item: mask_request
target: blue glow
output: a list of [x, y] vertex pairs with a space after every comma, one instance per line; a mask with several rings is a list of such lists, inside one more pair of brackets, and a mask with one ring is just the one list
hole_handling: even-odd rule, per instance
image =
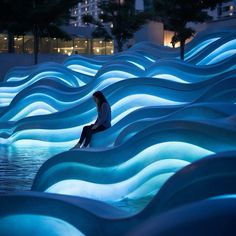
[[51, 106], [46, 103], [42, 102], [36, 102], [32, 103], [23, 109], [17, 114], [10, 119], [10, 121], [16, 121], [21, 119], [27, 117], [38, 115], [45, 115], [50, 114], [56, 112], [57, 112], [57, 110]]
[[[197, 64], [200, 65], [205, 65], [212, 64], [214, 62], [214, 58], [217, 57], [218, 57], [217, 61], [219, 61], [226, 58], [226, 55], [228, 56], [232, 56], [230, 55], [235, 54], [236, 43], [236, 39], [230, 40], [232, 41], [227, 42], [216, 49], [208, 55], [202, 60]], [[221, 56], [220, 56], [223, 52], [224, 54], [223, 56], [221, 60]], [[228, 50], [231, 53], [225, 54]]]
[[186, 83], [186, 84], [190, 82], [183, 80], [176, 76], [168, 74], [158, 74], [152, 77], [157, 78], [164, 79], [168, 80], [181, 83]]
[[[8, 203], [8, 198], [20, 207], [16, 208], [8, 204], [4, 205], [0, 226], [1, 234], [42, 235], [85, 235], [109, 234], [108, 227], [117, 229], [116, 235], [128, 234], [130, 226], [134, 227], [150, 217], [165, 211], [166, 207], [172, 206], [172, 199], [176, 200], [175, 196], [181, 192], [183, 199], [177, 199], [183, 205], [190, 200], [184, 189], [197, 180], [208, 181], [202, 174], [207, 170], [205, 163], [209, 163], [209, 172], [218, 176], [219, 165], [214, 165], [214, 161], [226, 156], [223, 162], [235, 157], [236, 137], [236, 62], [236, 30], [223, 30], [223, 31], [201, 34], [186, 46], [185, 61], [179, 60], [179, 49], [172, 49], [149, 42], [143, 42], [135, 45], [127, 51], [110, 56], [86, 57], [75, 55], [67, 58], [63, 64], [47, 63], [30, 67], [12, 69], [6, 76], [4, 82], [0, 83], [0, 142], [8, 156], [5, 160], [15, 164], [22, 163], [23, 170], [29, 169], [21, 155], [16, 155], [15, 150], [29, 153], [34, 165], [37, 161], [35, 150], [41, 146], [47, 153], [37, 158], [44, 162], [37, 173], [30, 170], [30, 175], [35, 176], [30, 192], [18, 193], [0, 197], [2, 201]], [[79, 140], [83, 126], [94, 123], [97, 116], [97, 109], [91, 94], [98, 90], [102, 91], [110, 104], [112, 112], [112, 126], [107, 130], [94, 134], [88, 148], [71, 149]], [[31, 202], [35, 203], [36, 208], [18, 203]], [[235, 198], [235, 195], [225, 195], [214, 198]], [[49, 209], [57, 209], [51, 217]], [[199, 200], [197, 194], [204, 195], [197, 190], [195, 199]], [[119, 233], [121, 219], [123, 230]], [[7, 186], [9, 178], [7, 179], [3, 187]], [[34, 210], [42, 215], [34, 215]], [[152, 200], [148, 208], [144, 208]], [[228, 152], [235, 154], [228, 156]], [[4, 171], [10, 169], [3, 167]], [[207, 188], [202, 192], [207, 193]]]
[[94, 76], [95, 76], [98, 70], [95, 70], [84, 66], [78, 65], [72, 65], [68, 66], [68, 68], [77, 72], [79, 72], [87, 75]]
[[[140, 173], [133, 177], [129, 179], [116, 184], [100, 184], [82, 181], [83, 180], [65, 180], [57, 183], [52, 186], [45, 191], [47, 192], [77, 196], [89, 198], [107, 202], [119, 201], [128, 196], [133, 196], [133, 198], [138, 198], [145, 197], [153, 193], [156, 188], [156, 185], [153, 190], [153, 185], [147, 186], [147, 183], [143, 180], [150, 178], [149, 176], [155, 174], [154, 169], [156, 172], [162, 167], [158, 167], [159, 163], [155, 163], [143, 169]], [[167, 173], [167, 177], [170, 177], [172, 173], [167, 172], [163, 177], [161, 173], [160, 176], [156, 177], [156, 182], [157, 180], [161, 181], [162, 186], [167, 179], [166, 176]], [[176, 167], [175, 163], [171, 162], [167, 163], [168, 168], [171, 165], [172, 168]], [[141, 195], [135, 195], [134, 191], [139, 194]], [[183, 167], [185, 165], [180, 165], [179, 168]], [[146, 184], [146, 188], [141, 187]], [[151, 180], [149, 183], [153, 183]]]
[[219, 55], [218, 55], [208, 62], [208, 66], [209, 65], [220, 62], [221, 61], [228, 58], [229, 57], [230, 57], [236, 54], [236, 49], [231, 49], [233, 50], [229, 50], [225, 52], [223, 52]]
[[27, 75], [28, 76], [18, 77], [11, 77], [7, 79], [8, 83], [10, 81], [21, 81], [27, 78], [29, 76]]
[[129, 62], [135, 65], [140, 68], [140, 69], [145, 70], [145, 67], [138, 63], [128, 60], [128, 62]]
[[49, 235], [57, 236], [62, 235], [74, 236], [76, 235], [80, 236], [85, 235], [73, 226], [65, 221], [61, 220], [61, 219], [49, 216], [40, 215], [26, 214], [15, 214], [13, 215], [9, 215], [1, 218], [0, 223], [1, 234], [4, 235], [27, 235], [32, 232], [34, 236]]
[[221, 195], [209, 198], [210, 200], [225, 199], [229, 199], [236, 198], [236, 194], [224, 194], [226, 195]]
[[185, 58], [186, 60], [190, 58], [191, 57], [192, 57], [202, 50], [208, 46], [212, 43], [218, 40], [219, 39], [221, 38], [219, 37], [215, 38], [209, 39], [205, 41], [204, 41], [197, 45], [197, 47], [195, 47], [185, 54]]
[[[103, 168], [74, 164], [74, 168], [86, 168], [88, 173], [103, 172], [103, 175], [107, 176], [107, 184], [100, 184], [77, 179], [68, 179], [56, 183], [46, 190], [48, 192], [80, 196], [107, 202], [112, 201], [118, 201], [128, 196], [133, 199], [151, 195], [155, 195], [160, 188], [168, 178], [181, 168], [189, 164], [189, 163], [202, 157], [213, 153], [213, 152], [188, 143], [174, 142], [167, 142], [150, 146], [125, 162], [117, 166]], [[128, 170], [136, 167], [143, 166], [142, 170], [127, 179], [124, 175], [122, 181], [114, 183], [108, 183], [113, 180], [114, 170], [118, 173], [128, 173]]]
[[144, 56], [145, 58], [152, 62], [155, 62], [155, 60], [147, 56]]

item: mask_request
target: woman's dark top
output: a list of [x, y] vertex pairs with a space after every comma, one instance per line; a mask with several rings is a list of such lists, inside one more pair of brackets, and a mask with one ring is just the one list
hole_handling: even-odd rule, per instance
[[95, 123], [97, 126], [101, 126], [101, 125], [105, 127], [106, 128], [107, 128], [111, 127], [111, 108], [109, 104], [105, 102], [104, 102], [101, 107], [98, 111], [98, 117]]

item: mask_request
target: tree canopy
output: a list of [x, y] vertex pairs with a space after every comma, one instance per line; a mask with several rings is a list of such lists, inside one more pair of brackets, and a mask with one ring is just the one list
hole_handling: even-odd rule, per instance
[[[101, 10], [101, 14], [99, 14], [99, 20], [94, 19], [91, 15], [84, 15], [83, 20], [84, 22], [92, 24], [96, 26], [94, 33], [94, 35], [103, 37], [104, 39], [114, 38], [117, 44], [118, 51], [122, 51], [124, 45], [129, 39], [133, 38], [134, 33], [140, 29], [142, 25], [146, 23], [148, 19], [148, 16], [146, 12], [137, 12], [135, 9], [135, 0], [113, 0], [109, 1], [105, 0], [101, 0], [98, 6]], [[110, 24], [112, 26], [110, 29]]]
[[23, 34], [26, 32], [32, 32], [34, 36], [34, 51], [36, 56], [35, 59], [35, 63], [37, 63], [37, 58], [39, 43], [39, 37], [48, 37], [71, 38], [67, 34], [60, 29], [60, 25], [65, 25], [71, 18], [70, 10], [78, 3], [78, 0], [17, 0], [2, 0], [1, 4], [0, 13], [0, 30], [5, 30], [15, 35]]
[[174, 37], [172, 38], [172, 42], [180, 42], [181, 51], [180, 52], [182, 60], [184, 57], [184, 47], [186, 39], [190, 38], [195, 32], [195, 30], [187, 25], [189, 22], [198, 23], [202, 23], [206, 21], [211, 19], [211, 17], [206, 10], [210, 9], [214, 9], [218, 4], [227, 1], [225, 0], [153, 0], [154, 9], [154, 13], [158, 21], [162, 21], [166, 29], [169, 30], [174, 31]]

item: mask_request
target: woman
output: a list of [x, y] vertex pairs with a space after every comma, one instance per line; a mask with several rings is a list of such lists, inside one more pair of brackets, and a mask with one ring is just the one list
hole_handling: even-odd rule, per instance
[[110, 106], [102, 92], [98, 91], [93, 94], [93, 98], [96, 104], [97, 108], [98, 116], [95, 123], [88, 126], [83, 127], [82, 133], [79, 141], [74, 148], [80, 148], [84, 141], [84, 143], [83, 147], [87, 147], [91, 140], [92, 136], [92, 134], [108, 129], [110, 126], [111, 128], [111, 110]]

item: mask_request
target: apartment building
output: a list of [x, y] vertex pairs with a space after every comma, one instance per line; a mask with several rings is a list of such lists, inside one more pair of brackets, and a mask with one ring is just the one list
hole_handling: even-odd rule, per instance
[[100, 12], [100, 8], [99, 10], [98, 5], [99, 0], [84, 0], [86, 1], [79, 2], [77, 6], [72, 10], [72, 16], [75, 17], [75, 20], [71, 21], [71, 24], [76, 27], [87, 27], [87, 25], [83, 23], [82, 18], [83, 15], [88, 14], [92, 15], [95, 19], [99, 19], [98, 18]]
[[213, 18], [213, 20], [219, 20], [230, 17], [235, 16], [236, 16], [236, 0], [232, 0], [234, 1], [228, 1], [224, 3], [218, 5], [216, 9], [212, 11], [209, 11], [209, 13]]

